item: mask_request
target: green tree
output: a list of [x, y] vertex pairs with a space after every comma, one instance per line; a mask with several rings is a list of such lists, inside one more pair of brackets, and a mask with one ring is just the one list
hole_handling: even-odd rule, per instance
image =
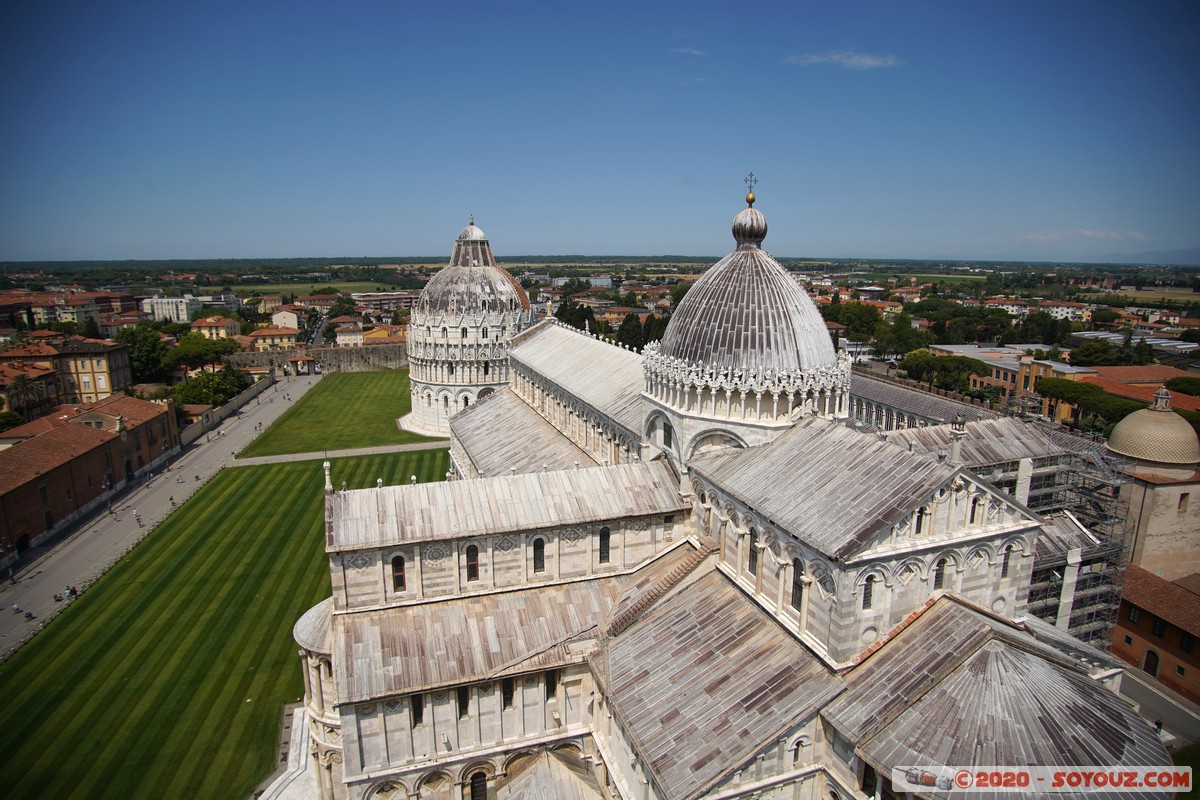
[[82, 335], [91, 339], [99, 339], [103, 338], [98, 322], [95, 318], [89, 316], [85, 321], [82, 330]]
[[140, 325], [133, 328], [125, 328], [118, 331], [114, 338], [116, 342], [128, 345], [130, 349], [130, 359], [134, 382], [141, 383], [157, 382], [163, 380], [168, 372], [166, 357], [171, 348], [169, 344], [163, 340], [159, 332], [148, 325]]
[[251, 381], [246, 373], [227, 365], [219, 372], [205, 372], [198, 374], [189, 381], [175, 385], [172, 390], [175, 401], [179, 404], [206, 404], [214, 406], [222, 405], [251, 385]]
[[1120, 352], [1117, 347], [1107, 340], [1099, 339], [1087, 342], [1073, 349], [1070, 355], [1070, 363], [1074, 366], [1110, 366], [1120, 364]]
[[1110, 308], [1094, 310], [1092, 317], [1092, 322], [1096, 324], [1106, 325], [1116, 322], [1121, 316], [1120, 312]]
[[631, 312], [625, 316], [617, 331], [617, 342], [639, 352], [644, 345], [644, 338], [643, 327], [639, 317], [636, 313]]
[[1164, 385], [1169, 391], [1194, 396], [1200, 397], [1200, 377], [1186, 376], [1181, 376], [1168, 380]]
[[677, 309], [680, 303], [691, 287], [691, 283], [680, 282], [673, 285], [670, 291], [671, 305], [672, 309]]
[[23, 424], [26, 422], [25, 418], [20, 414], [13, 411], [4, 411], [0, 413], [0, 431], [5, 431]]
[[16, 412], [27, 419], [29, 415], [29, 408], [37, 404], [43, 396], [44, 390], [39, 384], [22, 374], [17, 374], [9, 381], [7, 393], [8, 397], [8, 403], [12, 411]]
[[197, 333], [189, 333], [179, 339], [178, 344], [168, 352], [166, 363], [172, 367], [180, 365], [193, 369], [220, 363], [225, 356], [239, 351], [241, 346], [231, 339], [220, 339], [210, 340]]
[[840, 306], [839, 322], [847, 327], [847, 338], [856, 342], [866, 342], [872, 337], [882, 318], [878, 308], [860, 303], [845, 303]]

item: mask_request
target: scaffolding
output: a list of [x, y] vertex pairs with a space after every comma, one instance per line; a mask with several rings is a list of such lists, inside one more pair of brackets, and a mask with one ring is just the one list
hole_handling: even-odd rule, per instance
[[[1122, 461], [1107, 451], [1099, 441], [1047, 430], [1052, 438], [1068, 452], [1053, 494], [1062, 511], [1068, 511], [1091, 535], [1080, 537], [1077, 564], [1071, 565], [1068, 552], [1048, 554], [1036, 561], [1029, 594], [1029, 612], [1052, 624], [1060, 623], [1064, 599], [1069, 605], [1068, 632], [1079, 639], [1108, 650], [1120, 603], [1130, 540], [1126, 487], [1131, 481]], [[1071, 582], [1063, 578], [1072, 567], [1076, 573], [1070, 597], [1063, 597]], [[1043, 512], [1059, 509], [1038, 509]]]

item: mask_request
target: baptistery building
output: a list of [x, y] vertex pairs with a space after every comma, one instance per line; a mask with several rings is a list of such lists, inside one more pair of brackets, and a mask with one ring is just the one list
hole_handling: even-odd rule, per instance
[[[1119, 696], [1122, 662], [1027, 613], [1033, 557], [1046, 520], [1018, 499], [950, 458], [901, 446], [847, 426], [849, 375], [808, 297], [763, 248], [766, 221], [751, 199], [734, 220], [735, 249], [688, 292], [659, 346], [640, 354], [548, 319], [528, 328], [517, 288], [491, 283], [512, 305], [462, 308], [462, 297], [481, 298], [430, 284], [418, 318], [423, 356], [414, 359], [414, 406], [454, 395], [446, 371], [457, 331], [474, 346], [487, 314], [505, 314], [504, 377], [444, 418], [451, 440], [452, 475], [443, 482], [347, 490], [325, 465], [325, 543], [333, 592], [294, 626], [305, 679], [305, 720], [315, 790], [323, 800], [385, 798], [613, 800], [830, 800], [945, 796], [951, 767], [1171, 764], [1153, 728]], [[474, 269], [463, 250], [491, 263], [482, 234], [471, 225], [460, 235], [451, 269]]]
[[407, 340], [412, 413], [400, 423], [414, 432], [437, 436], [449, 435], [449, 417], [508, 383], [507, 347], [513, 336], [533, 323], [528, 296], [516, 280], [496, 265], [489, 240], [472, 219], [456, 239], [450, 262], [431, 279], [413, 308]]

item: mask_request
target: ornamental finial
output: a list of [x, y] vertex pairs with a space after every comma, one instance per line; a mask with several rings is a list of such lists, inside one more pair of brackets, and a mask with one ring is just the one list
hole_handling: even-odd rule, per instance
[[470, 218], [470, 225], [474, 225], [475, 223], [473, 214], [471, 214], [469, 220]]
[[753, 191], [754, 185], [759, 182], [753, 172], [750, 172], [744, 181], [748, 186], [749, 190], [746, 199], [749, 207], [752, 207], [756, 198]]

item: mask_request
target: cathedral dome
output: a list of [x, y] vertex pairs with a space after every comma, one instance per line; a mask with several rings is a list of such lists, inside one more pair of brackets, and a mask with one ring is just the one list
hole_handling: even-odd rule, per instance
[[662, 355], [720, 370], [793, 374], [838, 365], [836, 354], [824, 321], [812, 300], [793, 278], [773, 257], [759, 248], [768, 231], [765, 216], [750, 205], [735, 217], [732, 229], [738, 248], [717, 263], [691, 287], [673, 314], [659, 348]]
[[1157, 391], [1153, 406], [1129, 414], [1114, 427], [1107, 444], [1108, 449], [1117, 454], [1139, 460], [1167, 464], [1188, 466], [1200, 463], [1200, 442], [1194, 429], [1184, 418], [1171, 410], [1169, 402], [1170, 394], [1165, 388]]
[[530, 308], [528, 296], [520, 285], [508, 272], [497, 267], [486, 234], [474, 224], [473, 220], [459, 233], [449, 265], [438, 272], [424, 289], [417, 305], [419, 310], [425, 313], [465, 313], [469, 312], [526, 310]]

